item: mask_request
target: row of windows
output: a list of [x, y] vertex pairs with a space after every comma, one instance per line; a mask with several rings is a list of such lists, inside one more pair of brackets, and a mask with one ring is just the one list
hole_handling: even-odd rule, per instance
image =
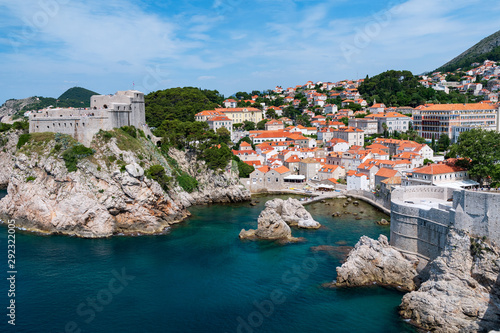
[[[57, 123], [58, 126], [56, 126], [56, 123], [53, 123], [53, 127], [67, 127], [67, 123], [63, 123], [63, 125], [60, 124], [62, 123]], [[73, 125], [73, 123], [69, 123], [70, 127], [74, 126]], [[79, 123], [76, 123], [76, 127], [80, 126], [79, 125]], [[50, 129], [50, 125], [47, 125], [47, 128]], [[85, 123], [82, 123], [83, 128], [85, 125]], [[39, 128], [39, 125], [36, 125], [36, 128]]]

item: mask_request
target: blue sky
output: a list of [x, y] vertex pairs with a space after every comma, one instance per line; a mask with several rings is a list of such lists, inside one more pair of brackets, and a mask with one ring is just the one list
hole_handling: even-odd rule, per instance
[[370, 1], [258, 0], [254, 1], [236, 0], [181, 1], [159, 0], [85, 0], [0, 0], [0, 104], [10, 98], [24, 98], [32, 95], [57, 97], [70, 87], [81, 86], [103, 94], [134, 88], [146, 92], [180, 86], [190, 86], [220, 90], [226, 97], [238, 91], [265, 90], [280, 85], [284, 87], [302, 84], [309, 80], [334, 81], [372, 76], [389, 69], [407, 69], [416, 74], [435, 69], [483, 38], [499, 30], [500, 3], [496, 0], [412, 0]]

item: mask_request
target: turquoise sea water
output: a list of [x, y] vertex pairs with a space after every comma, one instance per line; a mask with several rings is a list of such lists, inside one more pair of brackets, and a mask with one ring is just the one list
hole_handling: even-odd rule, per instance
[[[389, 228], [376, 225], [372, 222], [383, 215], [365, 204], [348, 207], [352, 212], [363, 210], [364, 220], [355, 220], [352, 215], [348, 218], [332, 218], [330, 214], [342, 208], [318, 203], [307, 207], [315, 219], [325, 226], [317, 231], [293, 230], [293, 235], [307, 239], [302, 243], [284, 245], [268, 242], [239, 241], [238, 234], [241, 229], [256, 228], [256, 220], [267, 198], [260, 198], [260, 203], [252, 208], [248, 203], [197, 207], [191, 208], [192, 218], [174, 227], [165, 236], [117, 237], [91, 240], [58, 236], [44, 236], [16, 231], [16, 328], [7, 324], [8, 288], [5, 277], [0, 285], [2, 307], [0, 332], [283, 332], [413, 332], [412, 328], [398, 318], [396, 309], [401, 299], [401, 293], [376, 286], [350, 289], [323, 289], [320, 284], [335, 280], [337, 267], [350, 246], [354, 245], [362, 234], [376, 238], [380, 233], [388, 235]], [[0, 258], [2, 275], [7, 276], [7, 229], [3, 224], [0, 228], [0, 247], [5, 255]], [[330, 252], [314, 251], [314, 247], [322, 245], [334, 246]]]

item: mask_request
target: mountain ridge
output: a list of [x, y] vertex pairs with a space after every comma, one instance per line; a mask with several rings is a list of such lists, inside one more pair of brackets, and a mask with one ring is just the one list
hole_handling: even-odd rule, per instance
[[[500, 30], [486, 37], [454, 58], [438, 68], [434, 71], [445, 72], [450, 72], [462, 67], [470, 67], [471, 64], [475, 62], [482, 62], [485, 60], [489, 60], [500, 61]], [[486, 59], [490, 57], [494, 57], [491, 59]]]

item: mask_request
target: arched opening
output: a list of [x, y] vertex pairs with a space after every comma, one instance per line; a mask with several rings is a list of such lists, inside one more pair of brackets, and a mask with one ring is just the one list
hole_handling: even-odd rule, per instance
[[105, 109], [109, 108], [108, 107], [107, 104], [104, 104], [103, 107]]
[[162, 144], [161, 140], [158, 140], [156, 143], [157, 147], [161, 147]]

